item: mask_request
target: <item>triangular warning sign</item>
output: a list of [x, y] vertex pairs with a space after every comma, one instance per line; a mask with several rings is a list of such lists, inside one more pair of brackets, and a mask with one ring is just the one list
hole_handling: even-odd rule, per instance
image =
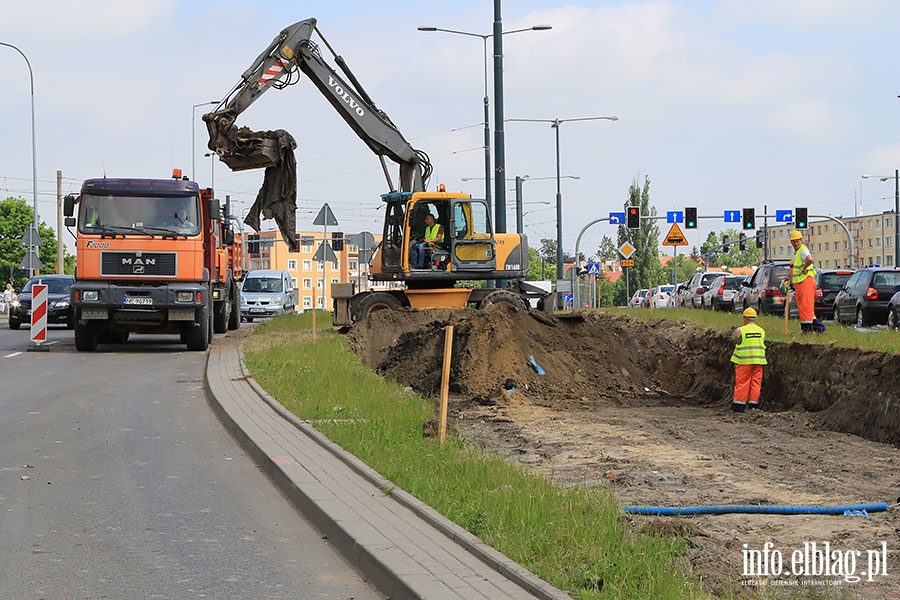
[[673, 223], [662, 244], [664, 246], [684, 246], [689, 245], [682, 231], [677, 223]]
[[321, 209], [313, 223], [315, 226], [337, 226], [338, 224], [334, 214], [326, 202]]

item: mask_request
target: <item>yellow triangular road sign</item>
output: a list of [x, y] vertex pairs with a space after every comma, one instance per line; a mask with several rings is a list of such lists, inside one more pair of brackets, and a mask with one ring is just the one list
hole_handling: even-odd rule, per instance
[[673, 223], [662, 244], [664, 246], [684, 246], [689, 245], [682, 231], [677, 223]]

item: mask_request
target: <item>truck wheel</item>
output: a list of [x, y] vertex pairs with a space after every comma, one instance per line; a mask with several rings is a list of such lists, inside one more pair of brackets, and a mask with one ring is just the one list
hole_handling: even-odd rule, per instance
[[402, 308], [402, 305], [398, 299], [390, 294], [382, 292], [375, 292], [366, 297], [360, 302], [356, 322], [361, 321], [367, 317], [370, 313], [382, 310], [398, 310]]
[[505, 290], [498, 290], [488, 294], [480, 303], [478, 308], [484, 308], [489, 305], [496, 304], [507, 304], [521, 310], [527, 310], [527, 306], [524, 300], [518, 295], [512, 292]]
[[227, 328], [230, 330], [235, 330], [239, 328], [241, 320], [240, 315], [240, 299], [235, 285], [231, 285], [231, 304]]
[[96, 327], [90, 324], [80, 324], [76, 323], [74, 330], [75, 347], [79, 351], [95, 351], [98, 344]]
[[226, 333], [228, 326], [228, 311], [230, 304], [230, 299], [224, 299], [218, 303], [214, 303], [214, 320], [213, 329], [214, 333]]
[[209, 343], [210, 327], [209, 311], [208, 307], [202, 310], [202, 314], [199, 323], [194, 323], [186, 333], [184, 337], [187, 349], [193, 351], [205, 351], [208, 347]]

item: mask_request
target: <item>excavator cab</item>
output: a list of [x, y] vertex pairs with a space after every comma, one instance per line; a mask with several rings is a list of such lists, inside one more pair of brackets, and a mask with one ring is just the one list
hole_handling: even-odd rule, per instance
[[[393, 192], [382, 196], [386, 209], [382, 245], [373, 257], [371, 274], [375, 280], [405, 281], [413, 285], [446, 285], [450, 282], [467, 279], [484, 279], [497, 270], [495, 243], [486, 202], [461, 193], [433, 192], [403, 193]], [[415, 268], [412, 263], [416, 245], [422, 243], [425, 238], [426, 215], [431, 215], [443, 229], [443, 241], [427, 246], [425, 268]]]

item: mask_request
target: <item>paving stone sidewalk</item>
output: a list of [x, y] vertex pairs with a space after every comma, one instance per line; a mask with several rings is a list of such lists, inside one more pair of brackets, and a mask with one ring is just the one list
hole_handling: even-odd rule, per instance
[[313, 525], [392, 600], [420, 599], [437, 600], [520, 600], [530, 598], [545, 600], [571, 600], [568, 595], [543, 581], [391, 483], [280, 406], [250, 376], [242, 361], [238, 340], [223, 340], [210, 346], [206, 380], [211, 403], [231, 432]]

